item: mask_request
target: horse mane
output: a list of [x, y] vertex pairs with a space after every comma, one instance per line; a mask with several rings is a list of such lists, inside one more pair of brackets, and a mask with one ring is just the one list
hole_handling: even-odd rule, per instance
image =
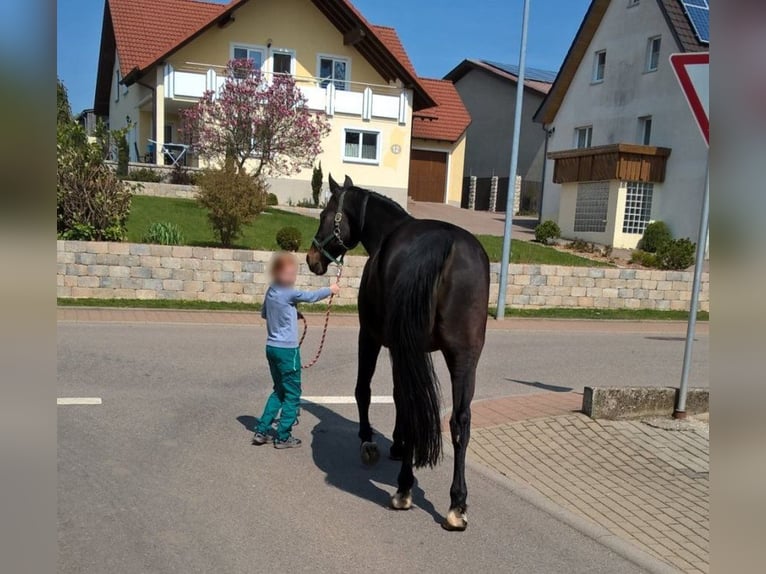
[[366, 193], [372, 198], [374, 198], [380, 201], [385, 205], [393, 209], [401, 214], [409, 217], [409, 215], [405, 209], [399, 204], [390, 198], [379, 193], [375, 191], [364, 188], [354, 186], [349, 189], [355, 191]]

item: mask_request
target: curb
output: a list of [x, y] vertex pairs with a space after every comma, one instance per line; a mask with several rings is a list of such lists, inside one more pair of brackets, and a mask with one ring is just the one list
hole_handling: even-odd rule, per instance
[[653, 574], [680, 574], [680, 571], [608, 531], [608, 530], [560, 506], [529, 486], [518, 482], [493, 470], [485, 465], [475, 460], [469, 454], [466, 458], [466, 466], [486, 478], [506, 488], [523, 500], [577, 531], [609, 549], [629, 561]]

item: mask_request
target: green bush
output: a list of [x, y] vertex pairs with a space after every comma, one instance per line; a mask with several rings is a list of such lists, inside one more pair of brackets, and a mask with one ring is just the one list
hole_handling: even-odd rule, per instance
[[684, 270], [694, 264], [696, 247], [694, 243], [687, 238], [680, 238], [682, 239], [671, 240], [661, 244], [656, 253], [657, 265], [660, 269], [669, 270]]
[[200, 205], [208, 210], [208, 218], [215, 233], [223, 246], [230, 247], [241, 232], [242, 226], [251, 222], [266, 206], [266, 185], [262, 180], [246, 174], [244, 171], [238, 171], [233, 161], [228, 160], [222, 169], [208, 169], [199, 176], [199, 191], [197, 200]]
[[320, 161], [317, 167], [313, 168], [311, 183], [312, 192], [312, 196], [314, 207], [318, 207], [320, 203], [320, 195], [322, 187], [323, 179], [323, 173]]
[[150, 225], [147, 232], [144, 237], [144, 242], [153, 244], [168, 245], [180, 245], [184, 243], [183, 235], [180, 229], [174, 224], [170, 222], [157, 222]]
[[552, 220], [548, 220], [535, 227], [535, 239], [542, 244], [547, 245], [554, 239], [560, 238], [561, 233], [558, 224]]
[[140, 168], [130, 171], [126, 179], [131, 181], [159, 183], [163, 180], [163, 174], [149, 168]]
[[297, 228], [289, 226], [288, 227], [284, 227], [279, 230], [276, 235], [276, 241], [279, 247], [284, 250], [293, 252], [299, 250], [302, 242], [302, 234]]
[[650, 267], [654, 268], [658, 267], [657, 262], [657, 258], [655, 254], [651, 253], [641, 250], [634, 250], [631, 255], [630, 263], [635, 264], [639, 264], [646, 267]]
[[117, 136], [117, 155], [118, 159], [117, 168], [117, 175], [122, 178], [127, 177], [129, 165], [129, 148], [126, 134], [123, 129]]
[[197, 175], [196, 173], [183, 168], [180, 164], [176, 164], [171, 172], [169, 180], [170, 183], [176, 185], [196, 185], [197, 179]]
[[662, 221], [658, 221], [648, 224], [641, 239], [638, 244], [638, 248], [646, 252], [652, 253], [656, 253], [663, 244], [673, 239], [672, 233], [667, 225]]
[[266, 201], [267, 206], [277, 206], [279, 202], [278, 201], [278, 197], [273, 193], [268, 193]]

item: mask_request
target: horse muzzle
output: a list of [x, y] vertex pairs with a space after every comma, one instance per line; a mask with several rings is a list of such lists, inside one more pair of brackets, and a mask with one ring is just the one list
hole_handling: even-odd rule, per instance
[[312, 246], [307, 253], [306, 260], [308, 266], [312, 273], [320, 276], [326, 274], [329, 263], [325, 261], [324, 257], [320, 251], [316, 246]]

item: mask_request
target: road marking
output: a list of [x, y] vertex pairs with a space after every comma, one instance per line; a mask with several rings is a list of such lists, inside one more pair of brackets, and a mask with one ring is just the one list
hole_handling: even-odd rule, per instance
[[66, 405], [102, 405], [102, 399], [95, 397], [85, 397], [83, 398], [57, 398], [57, 406]]
[[[356, 399], [352, 396], [305, 396], [301, 398], [301, 402], [306, 403], [333, 405], [342, 404], [356, 404]], [[371, 404], [393, 404], [393, 396], [371, 396]]]

